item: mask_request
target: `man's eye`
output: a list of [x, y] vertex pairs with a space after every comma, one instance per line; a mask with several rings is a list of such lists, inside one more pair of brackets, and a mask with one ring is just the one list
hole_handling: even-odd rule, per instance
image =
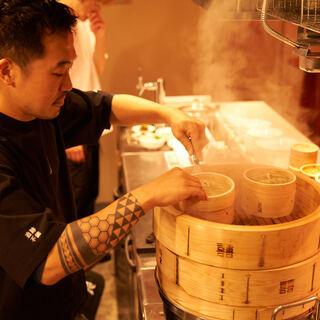
[[54, 76], [60, 77], [64, 76], [64, 74], [58, 73], [53, 73]]

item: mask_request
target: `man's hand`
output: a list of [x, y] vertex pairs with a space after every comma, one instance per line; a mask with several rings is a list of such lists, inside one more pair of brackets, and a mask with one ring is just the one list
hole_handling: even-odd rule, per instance
[[202, 159], [202, 154], [201, 152], [203, 148], [208, 142], [205, 133], [205, 127], [204, 123], [199, 120], [195, 118], [191, 117], [183, 112], [175, 110], [179, 112], [174, 112], [170, 118], [171, 119], [170, 123], [172, 131], [174, 135], [184, 146], [188, 152], [190, 156], [193, 154], [198, 158], [196, 159]]
[[139, 201], [145, 212], [146, 212], [156, 206], [166, 206], [174, 204], [191, 197], [195, 197], [201, 200], [207, 200], [207, 196], [198, 178], [189, 174], [180, 168], [174, 168], [156, 179], [132, 191], [132, 193]]
[[194, 153], [198, 159], [202, 159], [201, 151], [208, 142], [205, 133], [205, 127], [204, 123], [197, 119], [173, 107], [158, 104], [151, 101], [130, 95], [117, 94], [119, 95], [114, 95], [112, 102], [112, 112], [110, 117], [111, 123], [119, 125], [149, 124], [166, 123], [170, 125], [173, 133], [177, 139], [181, 141], [191, 156]]
[[103, 19], [101, 16], [101, 5], [97, 3], [96, 10], [90, 12], [90, 13], [88, 16], [88, 18], [90, 22], [90, 27], [92, 31], [95, 35], [97, 41], [98, 41], [105, 38], [105, 24]]
[[105, 23], [101, 15], [101, 4], [97, 2], [95, 8], [88, 14], [88, 18], [90, 23], [90, 27], [95, 37], [95, 46], [93, 56], [94, 63], [97, 71], [100, 76], [104, 70], [106, 62], [106, 43], [105, 38], [106, 36]]
[[85, 162], [85, 156], [84, 149], [82, 145], [81, 145], [66, 149], [66, 155], [67, 159], [75, 163], [80, 164], [84, 162]]

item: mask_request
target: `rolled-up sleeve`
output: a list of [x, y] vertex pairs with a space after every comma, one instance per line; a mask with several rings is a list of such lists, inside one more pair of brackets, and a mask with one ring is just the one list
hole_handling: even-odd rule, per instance
[[23, 288], [33, 272], [45, 257], [46, 257], [64, 229], [66, 224], [55, 220], [51, 210], [43, 207], [37, 202], [24, 190], [20, 187], [19, 183], [13, 176], [8, 173], [3, 171], [0, 166], [0, 234], [1, 238], [0, 245], [0, 267], [16, 282], [19, 287]]
[[73, 146], [81, 144], [93, 144], [97, 142], [104, 129], [109, 129], [111, 125], [110, 122], [110, 118], [113, 95], [107, 93], [102, 91], [94, 92], [83, 92], [74, 88], [72, 91], [68, 93], [65, 103], [59, 116], [59, 120], [63, 135], [65, 144], [67, 148]]

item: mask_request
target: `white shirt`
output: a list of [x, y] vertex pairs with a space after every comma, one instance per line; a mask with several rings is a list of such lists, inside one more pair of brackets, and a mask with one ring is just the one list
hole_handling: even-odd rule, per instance
[[85, 91], [92, 91], [101, 90], [101, 86], [98, 74], [95, 66], [93, 57], [95, 45], [95, 37], [93, 33], [90, 28], [89, 20], [83, 21], [78, 20], [75, 30], [74, 44], [77, 56], [70, 71], [70, 75], [73, 87]]

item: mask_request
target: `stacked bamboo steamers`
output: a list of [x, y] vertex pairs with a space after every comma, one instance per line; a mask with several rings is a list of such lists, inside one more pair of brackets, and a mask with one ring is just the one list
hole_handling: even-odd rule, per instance
[[[156, 276], [165, 307], [168, 303], [184, 313], [197, 319], [250, 320], [270, 320], [275, 307], [303, 300], [316, 295], [320, 289], [320, 184], [301, 173], [279, 168], [230, 163], [230, 164], [201, 165], [202, 173], [198, 174], [201, 181], [209, 196], [209, 201], [205, 203], [190, 199], [175, 206], [156, 208], [154, 214], [154, 231], [156, 238], [157, 269]], [[292, 308], [284, 309], [276, 319], [291, 319], [303, 314], [313, 307], [314, 303], [309, 303]], [[193, 168], [187, 168], [191, 173]]]

